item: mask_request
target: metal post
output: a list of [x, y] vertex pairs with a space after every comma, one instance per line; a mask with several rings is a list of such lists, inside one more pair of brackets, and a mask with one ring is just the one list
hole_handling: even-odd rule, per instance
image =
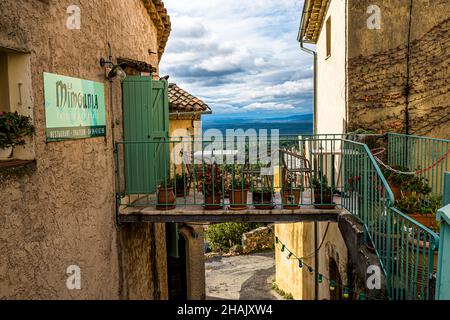
[[444, 190], [443, 203], [444, 207], [438, 211], [436, 219], [440, 222], [441, 226], [440, 231], [440, 235], [439, 250], [437, 270], [436, 289], [436, 300], [450, 300], [450, 172], [446, 172], [444, 178]]

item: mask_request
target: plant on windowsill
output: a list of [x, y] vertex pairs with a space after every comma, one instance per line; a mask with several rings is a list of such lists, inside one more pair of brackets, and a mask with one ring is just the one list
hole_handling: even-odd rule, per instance
[[[232, 179], [231, 186], [231, 203], [230, 208], [236, 210], [243, 210], [247, 208], [248, 193], [250, 186], [250, 182], [248, 178], [243, 174], [240, 173], [235, 175]], [[235, 172], [240, 172], [240, 170], [236, 170]]]
[[328, 179], [326, 175], [324, 175], [319, 179], [314, 177], [312, 181], [312, 185], [314, 192], [314, 206], [318, 209], [334, 209], [337, 205], [333, 202], [332, 189], [328, 185]]
[[172, 179], [167, 179], [160, 184], [158, 188], [157, 201], [156, 209], [160, 210], [171, 210], [175, 208], [175, 203], [174, 184], [174, 180]]
[[0, 160], [8, 160], [11, 158], [12, 152], [13, 147], [18, 146], [23, 146], [26, 142], [25, 138], [33, 135], [34, 129], [31, 118], [27, 116], [20, 115], [16, 112], [0, 112]]
[[304, 190], [303, 186], [300, 183], [295, 175], [291, 173], [288, 173], [286, 178], [283, 184], [283, 187], [281, 193], [283, 201], [283, 207], [285, 208], [294, 210], [299, 208], [300, 198], [301, 194]]
[[222, 177], [220, 168], [217, 164], [205, 166], [205, 173], [203, 177], [203, 182], [199, 186], [200, 191], [202, 191], [204, 196], [204, 206], [205, 210], [217, 210], [223, 208], [222, 201]]

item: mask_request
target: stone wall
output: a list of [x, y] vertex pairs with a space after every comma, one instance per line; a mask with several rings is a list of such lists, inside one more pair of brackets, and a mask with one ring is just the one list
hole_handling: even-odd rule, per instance
[[[422, 1], [413, 1], [411, 28], [411, 37], [409, 53], [409, 95], [405, 88], [407, 83], [409, 12], [409, 0], [389, 1], [381, 0], [377, 1], [369, 0], [359, 1], [352, 0], [349, 9], [349, 37], [348, 44], [349, 50], [348, 73], [348, 125], [350, 130], [363, 127], [383, 131], [405, 132], [405, 108], [407, 101], [411, 134], [424, 135], [445, 138], [450, 138], [448, 127], [450, 123], [450, 81], [448, 76], [450, 72], [450, 60], [448, 35], [450, 31], [450, 2], [444, 0]], [[382, 21], [381, 30], [369, 30], [366, 25], [367, 16], [366, 11], [369, 4], [380, 5]]]
[[269, 225], [271, 226], [261, 227], [253, 230], [242, 235], [242, 248], [244, 254], [245, 254], [257, 251], [265, 250], [269, 250], [274, 248], [274, 225]]
[[[105, 80], [105, 70], [99, 66], [99, 59], [108, 55], [107, 42], [111, 42], [114, 57], [123, 57], [145, 61], [157, 67], [160, 58], [148, 51], [159, 51], [158, 33], [142, 0], [78, 0], [77, 4], [81, 10], [81, 30], [66, 29], [67, 7], [74, 2], [67, 0], [23, 1], [1, 0], [0, 5], [0, 47], [31, 55], [31, 78], [33, 90], [32, 107], [36, 131], [34, 144], [36, 163], [25, 168], [6, 171], [0, 173], [0, 262], [0, 298], [21, 299], [74, 299], [165, 298], [166, 268], [164, 230], [158, 226], [147, 225], [116, 228], [115, 222], [115, 204], [113, 146], [110, 122], [112, 116], [109, 111], [109, 86]], [[105, 83], [107, 122], [107, 137], [63, 142], [46, 143], [43, 91], [43, 71]], [[66, 289], [66, 267], [76, 264], [81, 267], [81, 290]], [[114, 118], [121, 120], [120, 81], [114, 81]], [[116, 131], [116, 138], [121, 136], [120, 124]]]

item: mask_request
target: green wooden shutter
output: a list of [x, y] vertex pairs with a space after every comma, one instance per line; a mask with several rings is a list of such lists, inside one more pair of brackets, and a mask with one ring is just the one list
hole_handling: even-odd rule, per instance
[[169, 122], [168, 89], [167, 80], [155, 81], [147, 76], [129, 76], [122, 82], [124, 126], [124, 142], [133, 142], [124, 145], [125, 169], [125, 194], [140, 194], [155, 193], [157, 185], [169, 174], [169, 146], [167, 142], [169, 135]]

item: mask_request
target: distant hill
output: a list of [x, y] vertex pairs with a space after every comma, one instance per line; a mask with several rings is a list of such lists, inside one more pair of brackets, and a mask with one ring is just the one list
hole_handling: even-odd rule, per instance
[[302, 114], [298, 115], [293, 115], [270, 118], [253, 118], [242, 116], [237, 118], [235, 115], [225, 116], [221, 115], [213, 116], [202, 116], [202, 123], [203, 131], [210, 129], [219, 129], [225, 134], [226, 129], [244, 129], [242, 130], [255, 129], [257, 130], [262, 129], [276, 129], [280, 130], [280, 134], [301, 134], [312, 133], [313, 127], [313, 118], [312, 114]]

